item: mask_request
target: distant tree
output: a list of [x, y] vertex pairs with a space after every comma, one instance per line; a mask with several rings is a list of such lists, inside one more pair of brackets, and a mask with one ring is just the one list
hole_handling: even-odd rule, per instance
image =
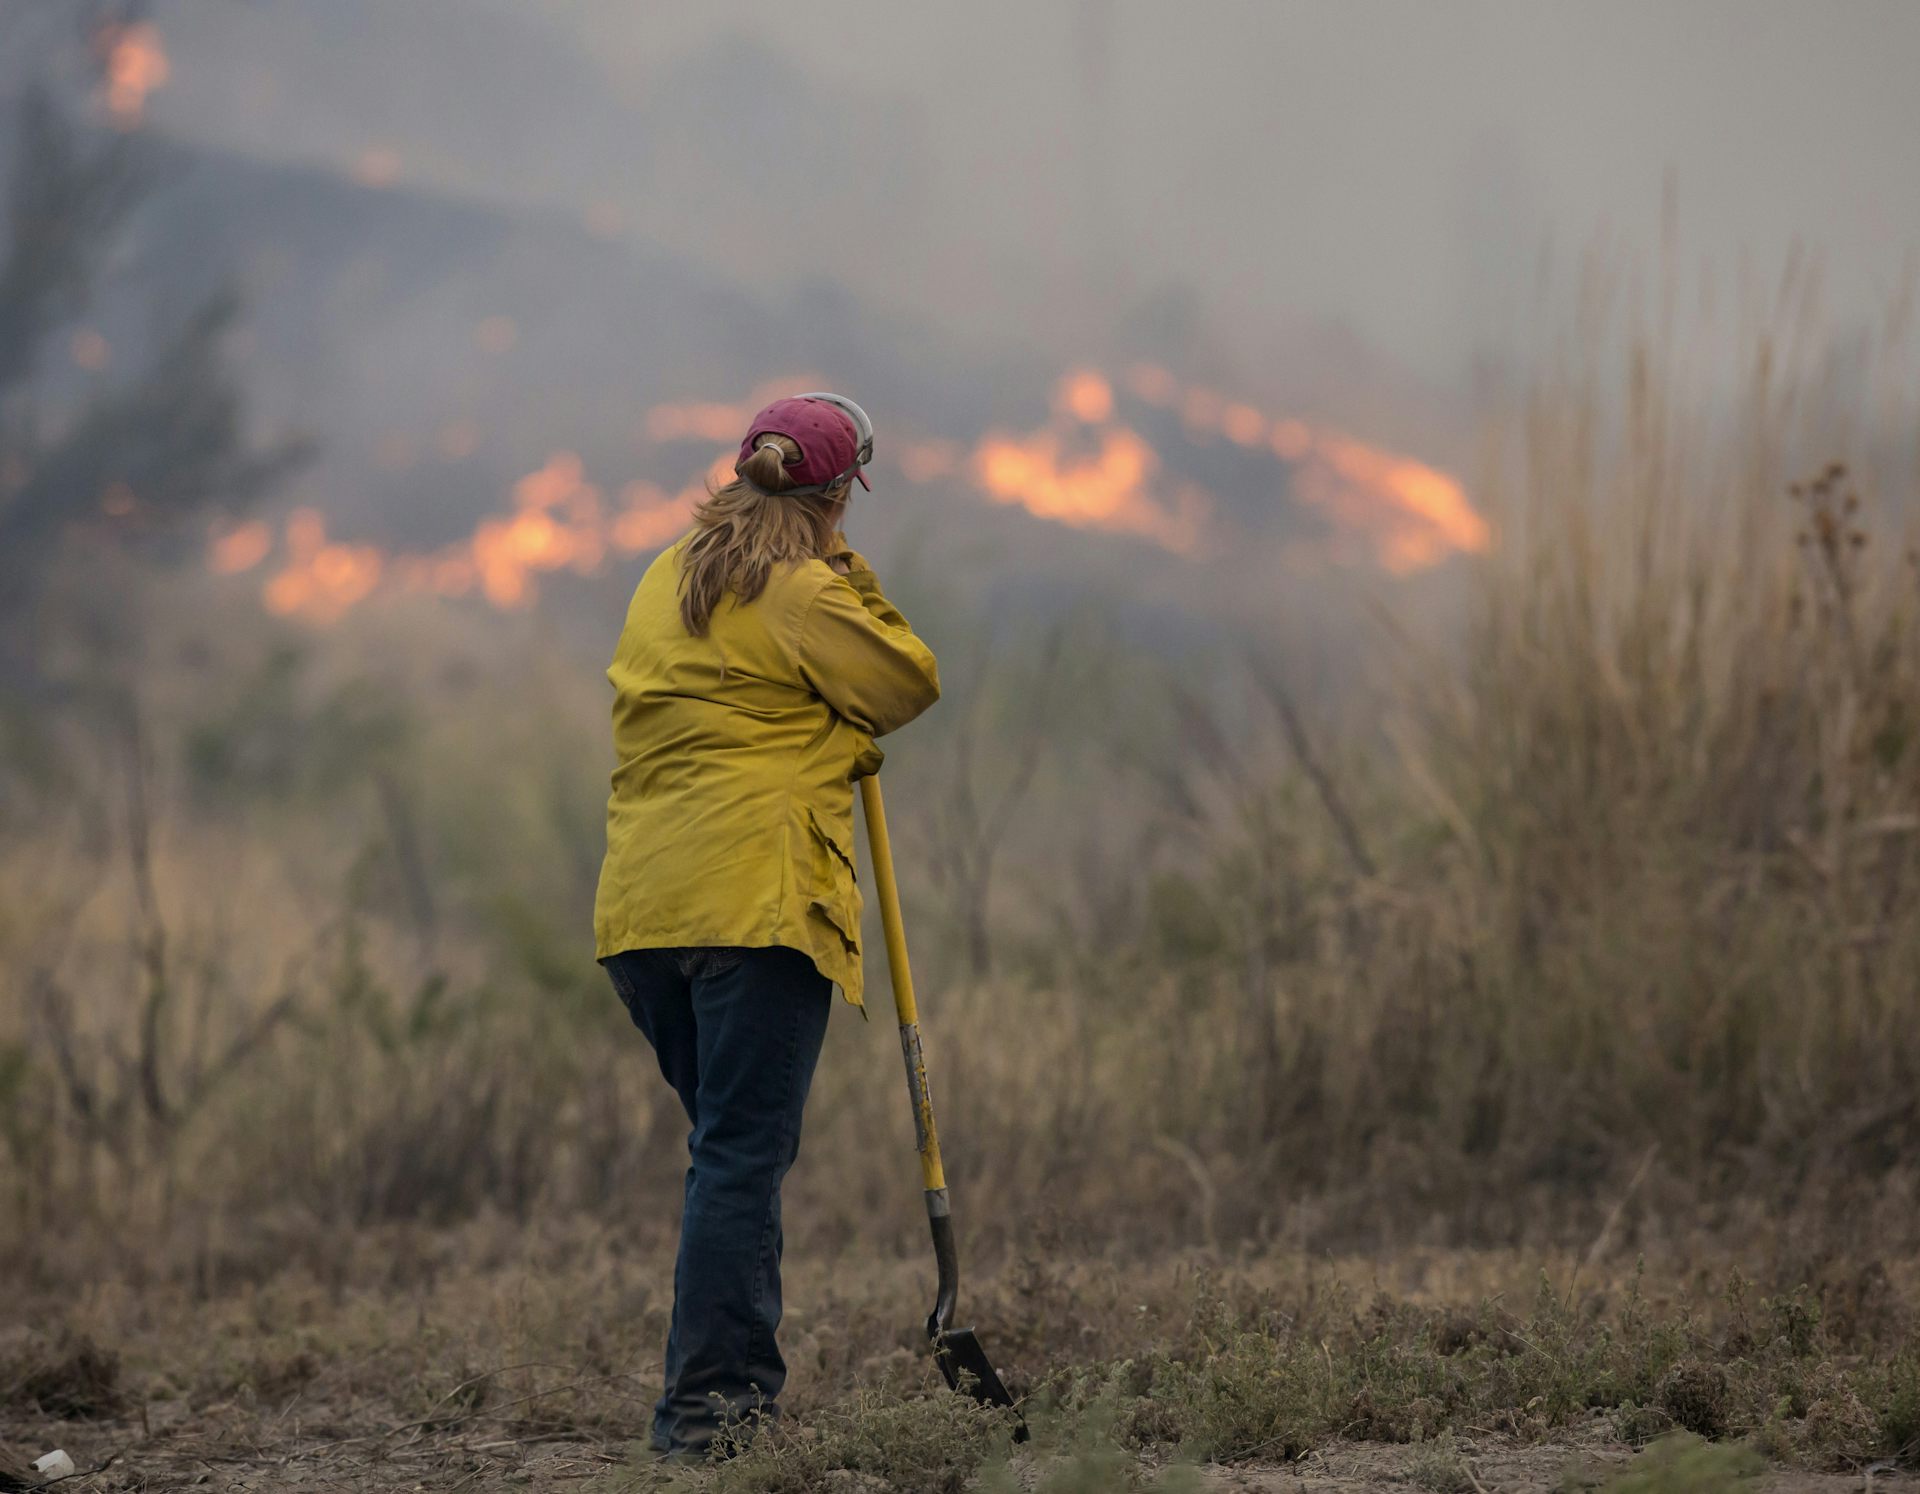
[[[50, 65], [28, 73], [0, 126], [10, 138], [0, 243], [0, 656], [16, 671], [34, 672], [21, 623], [31, 613], [70, 538], [81, 530], [132, 545], [176, 540], [194, 517], [242, 511], [276, 485], [307, 454], [303, 442], [282, 440], [259, 447], [248, 440], [245, 393], [226, 356], [224, 337], [240, 307], [230, 291], [213, 295], [157, 341], [143, 368], [66, 400], [46, 397], [41, 377], [48, 349], [73, 332], [107, 275], [109, 258], [133, 210], [154, 186], [154, 175], [136, 134], [88, 120], [82, 99], [62, 98], [61, 69]], [[138, 0], [76, 6], [81, 32], [54, 37], [26, 32], [27, 45], [89, 57], [94, 70], [104, 65], [93, 39], [140, 17]], [[23, 27], [10, 37], [0, 17], [0, 49], [19, 55]]]

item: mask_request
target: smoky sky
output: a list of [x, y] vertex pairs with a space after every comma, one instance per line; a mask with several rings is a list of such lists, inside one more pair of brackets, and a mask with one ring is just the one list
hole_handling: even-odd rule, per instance
[[1120, 306], [1186, 295], [1255, 368], [1308, 326], [1341, 326], [1433, 382], [1457, 378], [1477, 351], [1523, 342], [1544, 250], [1565, 258], [1599, 242], [1629, 254], [1658, 249], [1663, 195], [1671, 183], [1683, 257], [1729, 275], [1773, 271], [1797, 245], [1817, 255], [1836, 318], [1869, 321], [1896, 296], [1920, 238], [1913, 165], [1920, 138], [1920, 5], [1713, 0], [1544, 4], [1526, 0], [1345, 0], [1339, 4], [980, 0], [961, 6], [901, 6], [866, 0], [658, 5], [616, 0], [161, 0], [174, 75], [152, 104], [155, 123], [190, 139], [269, 157], [351, 163], [377, 151], [413, 184], [581, 213], [776, 289], [835, 279], [957, 334], [1099, 346]]

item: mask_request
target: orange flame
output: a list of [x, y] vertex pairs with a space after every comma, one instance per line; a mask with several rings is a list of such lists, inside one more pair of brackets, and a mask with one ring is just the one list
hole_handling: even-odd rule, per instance
[[385, 557], [375, 546], [338, 544], [327, 540], [325, 517], [311, 508], [298, 508], [289, 515], [286, 523], [287, 565], [267, 582], [262, 594], [268, 609], [280, 615], [301, 616], [316, 622], [333, 622], [374, 591], [381, 575]]
[[612, 544], [624, 553], [633, 554], [661, 547], [687, 527], [692, 504], [701, 494], [701, 490], [689, 488], [671, 496], [650, 482], [634, 481], [622, 490], [624, 509], [614, 520], [610, 533]]
[[[510, 513], [482, 518], [470, 537], [431, 553], [390, 555], [373, 545], [346, 545], [328, 541], [323, 517], [312, 509], [295, 510], [285, 524], [284, 562], [262, 588], [267, 606], [278, 614], [329, 624], [379, 589], [454, 597], [476, 592], [501, 609], [527, 606], [536, 598], [539, 574], [564, 570], [590, 575], [603, 567], [610, 553], [633, 555], [660, 548], [687, 529], [694, 504], [734, 477], [732, 449], [719, 453], [700, 478], [671, 493], [649, 481], [628, 482], [612, 505], [599, 487], [586, 479], [580, 457], [564, 450], [513, 484]], [[806, 374], [762, 384], [743, 405], [685, 403], [656, 406], [641, 422], [649, 441], [725, 440], [730, 446], [756, 408], [777, 394], [819, 382]], [[238, 574], [258, 566], [273, 550], [272, 531], [262, 523], [216, 532], [209, 541], [207, 567], [218, 574]], [[434, 439], [448, 461], [463, 461], [478, 448], [481, 432], [477, 422], [465, 418], [441, 426]], [[513, 348], [519, 332], [510, 318], [492, 315], [476, 325], [475, 345], [500, 354]], [[402, 468], [416, 462], [419, 446], [406, 433], [391, 433], [376, 446], [376, 463]]]
[[[991, 431], [968, 450], [959, 442], [931, 437], [897, 445], [899, 471], [911, 483], [932, 483], [964, 474], [987, 499], [1060, 524], [1138, 535], [1178, 554], [1193, 556], [1217, 541], [1215, 501], [1196, 486], [1169, 481], [1162, 458], [1142, 433], [1118, 417], [1118, 393], [1175, 416], [1192, 440], [1225, 440], [1288, 465], [1293, 493], [1325, 515], [1334, 532], [1331, 543], [1295, 557], [1365, 558], [1400, 576], [1488, 546], [1490, 529], [1456, 480], [1435, 468], [1333, 429], [1266, 412], [1203, 386], [1188, 386], [1159, 365], [1138, 362], [1116, 379], [1089, 367], [1070, 371], [1055, 386], [1049, 423], [1023, 435]], [[330, 542], [319, 513], [299, 509], [286, 520], [283, 566], [264, 584], [265, 603], [277, 613], [330, 623], [380, 588], [445, 596], [480, 595], [499, 608], [521, 608], [536, 599], [540, 575], [557, 572], [596, 573], [611, 557], [657, 550], [683, 532], [706, 489], [733, 480], [733, 440], [765, 399], [815, 379], [772, 380], [742, 403], [671, 401], [645, 411], [640, 427], [648, 442], [706, 441], [725, 444], [701, 479], [672, 492], [644, 479], [626, 483], [611, 502], [572, 452], [558, 451], [512, 486], [509, 512], [481, 519], [470, 537], [429, 554], [389, 556], [374, 546]], [[264, 523], [252, 520], [212, 536], [207, 565], [221, 575], [253, 570], [273, 551], [273, 535]], [[481, 428], [465, 419], [440, 428], [436, 443], [447, 460], [462, 460], [477, 448]], [[514, 324], [503, 317], [483, 321], [475, 341], [498, 352], [513, 346]], [[415, 460], [412, 439], [395, 436], [378, 455], [392, 465]]]
[[[425, 555], [389, 555], [372, 545], [348, 545], [328, 541], [323, 516], [308, 507], [294, 511], [285, 522], [285, 563], [264, 585], [263, 596], [270, 611], [319, 623], [332, 623], [385, 583], [395, 590], [458, 597], [476, 592], [503, 610], [526, 606], [536, 598], [538, 574], [566, 570], [589, 575], [601, 569], [610, 551], [631, 555], [664, 545], [687, 527], [692, 506], [707, 488], [694, 483], [671, 495], [649, 482], [628, 483], [611, 511], [575, 454], [562, 451], [513, 484], [510, 514], [483, 519], [469, 538]], [[207, 565], [218, 574], [235, 574], [257, 567], [273, 549], [272, 531], [264, 522], [252, 521], [212, 536]], [[727, 477], [731, 477], [731, 457], [725, 457]]]
[[271, 550], [273, 541], [271, 528], [263, 521], [251, 520], [215, 532], [209, 546], [208, 565], [217, 574], [229, 575], [245, 572], [259, 565]]
[[102, 91], [106, 110], [121, 128], [131, 129], [143, 122], [147, 97], [170, 79], [171, 66], [154, 23], [147, 21], [104, 26], [95, 40], [103, 60]]
[[[1203, 386], [1186, 386], [1158, 364], [1138, 363], [1125, 370], [1124, 387], [1143, 404], [1176, 413], [1190, 438], [1207, 442], [1220, 436], [1248, 450], [1267, 451], [1293, 468], [1294, 488], [1304, 500], [1323, 511], [1339, 531], [1334, 552], [1348, 553], [1348, 540], [1359, 540], [1358, 551], [1397, 576], [1434, 566], [1453, 554], [1479, 552], [1490, 543], [1490, 529], [1455, 479], [1423, 463], [1295, 418], [1274, 416]], [[1114, 384], [1098, 371], [1080, 368], [1060, 379], [1053, 398], [1054, 423], [1024, 437], [990, 434], [975, 452], [972, 471], [988, 497], [1058, 522], [1146, 535], [1178, 553], [1192, 553], [1203, 546], [1210, 503], [1194, 488], [1175, 492], [1171, 504], [1155, 495], [1161, 461], [1139, 432], [1114, 420]], [[1084, 448], [1089, 439], [1097, 443], [1092, 455], [1068, 456], [1070, 444]], [[938, 472], [923, 477], [903, 458], [903, 469], [913, 481], [931, 480]]]
[[1056, 393], [1055, 408], [1084, 423], [1097, 425], [1110, 419], [1113, 409], [1113, 393], [1111, 384], [1105, 377], [1091, 370], [1081, 370], [1069, 374], [1061, 381]]
[[1310, 501], [1326, 508], [1340, 521], [1373, 540], [1378, 561], [1393, 574], [1406, 574], [1435, 565], [1454, 552], [1474, 553], [1487, 549], [1491, 530], [1454, 478], [1418, 462], [1373, 448], [1349, 437], [1327, 432], [1314, 441], [1314, 461], [1303, 471], [1300, 492]]
[[986, 494], [996, 502], [1018, 504], [1040, 517], [1075, 526], [1104, 528], [1147, 536], [1178, 552], [1190, 552], [1198, 542], [1200, 505], [1187, 497], [1176, 511], [1162, 507], [1147, 489], [1159, 468], [1158, 457], [1140, 435], [1122, 426], [1099, 431], [1097, 451], [1070, 456], [1063, 433], [1046, 428], [1025, 438], [988, 436], [975, 453], [973, 473]]
[[571, 452], [557, 452], [540, 469], [518, 480], [511, 495], [517, 512], [507, 519], [482, 521], [467, 548], [482, 591], [497, 606], [523, 605], [534, 597], [531, 573], [569, 568], [591, 572], [604, 557], [600, 489], [586, 481], [580, 459]]

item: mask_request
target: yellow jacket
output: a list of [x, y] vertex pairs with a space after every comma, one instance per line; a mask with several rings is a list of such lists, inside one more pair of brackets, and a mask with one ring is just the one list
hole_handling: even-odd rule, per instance
[[791, 947], [805, 953], [854, 1005], [862, 1005], [860, 896], [854, 873], [852, 782], [879, 769], [883, 756], [872, 740], [913, 720], [939, 697], [935, 657], [881, 592], [871, 568], [855, 551], [842, 552], [852, 572], [844, 578], [819, 559], [776, 566], [763, 593], [749, 605], [728, 594], [714, 610], [706, 638], [689, 635], [679, 615], [680, 542], [654, 560], [636, 589], [608, 676], [615, 689], [613, 724], [617, 760], [608, 807], [608, 843], [594, 907], [598, 958], [638, 948], [682, 946]]

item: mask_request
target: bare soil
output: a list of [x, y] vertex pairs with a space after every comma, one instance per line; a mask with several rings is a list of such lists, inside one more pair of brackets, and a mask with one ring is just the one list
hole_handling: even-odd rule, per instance
[[[1415, 1488], [1406, 1475], [1412, 1455], [1408, 1447], [1376, 1444], [1347, 1444], [1316, 1452], [1290, 1467], [1211, 1468], [1203, 1471], [1206, 1489], [1254, 1494], [1406, 1494]], [[1565, 1487], [1569, 1469], [1611, 1474], [1630, 1466], [1634, 1451], [1616, 1443], [1597, 1438], [1583, 1441], [1524, 1447], [1463, 1443], [1473, 1479], [1489, 1494], [1553, 1494]], [[1920, 1488], [1920, 1479], [1911, 1474], [1886, 1470], [1841, 1474], [1776, 1469], [1751, 1483], [1754, 1494], [1855, 1494], [1888, 1494]]]
[[[699, 1488], [699, 1473], [653, 1474], [643, 1453], [618, 1440], [563, 1440], [552, 1433], [512, 1436], [512, 1422], [492, 1419], [449, 1433], [397, 1438], [382, 1447], [333, 1435], [342, 1427], [318, 1404], [277, 1418], [267, 1428], [217, 1405], [190, 1415], [169, 1407], [149, 1408], [149, 1433], [135, 1419], [107, 1426], [46, 1424], [35, 1431], [65, 1447], [83, 1471], [112, 1456], [107, 1469], [60, 1483], [62, 1490], [110, 1492], [203, 1489], [211, 1494], [389, 1494], [484, 1494], [488, 1491]], [[1341, 1443], [1291, 1464], [1258, 1463], [1198, 1470], [1208, 1494], [1405, 1494], [1418, 1488], [1408, 1476], [1415, 1452], [1402, 1444]], [[1476, 1488], [1490, 1494], [1553, 1494], [1567, 1486], [1569, 1470], [1605, 1475], [1627, 1468], [1635, 1455], [1630, 1448], [1597, 1436], [1546, 1445], [1513, 1446], [1491, 1439], [1460, 1444]], [[1920, 1490], [1920, 1475], [1874, 1466], [1846, 1474], [1774, 1469], [1748, 1485], [1756, 1494], [1886, 1494]], [[846, 1475], [844, 1494], [881, 1494], [879, 1482]]]

